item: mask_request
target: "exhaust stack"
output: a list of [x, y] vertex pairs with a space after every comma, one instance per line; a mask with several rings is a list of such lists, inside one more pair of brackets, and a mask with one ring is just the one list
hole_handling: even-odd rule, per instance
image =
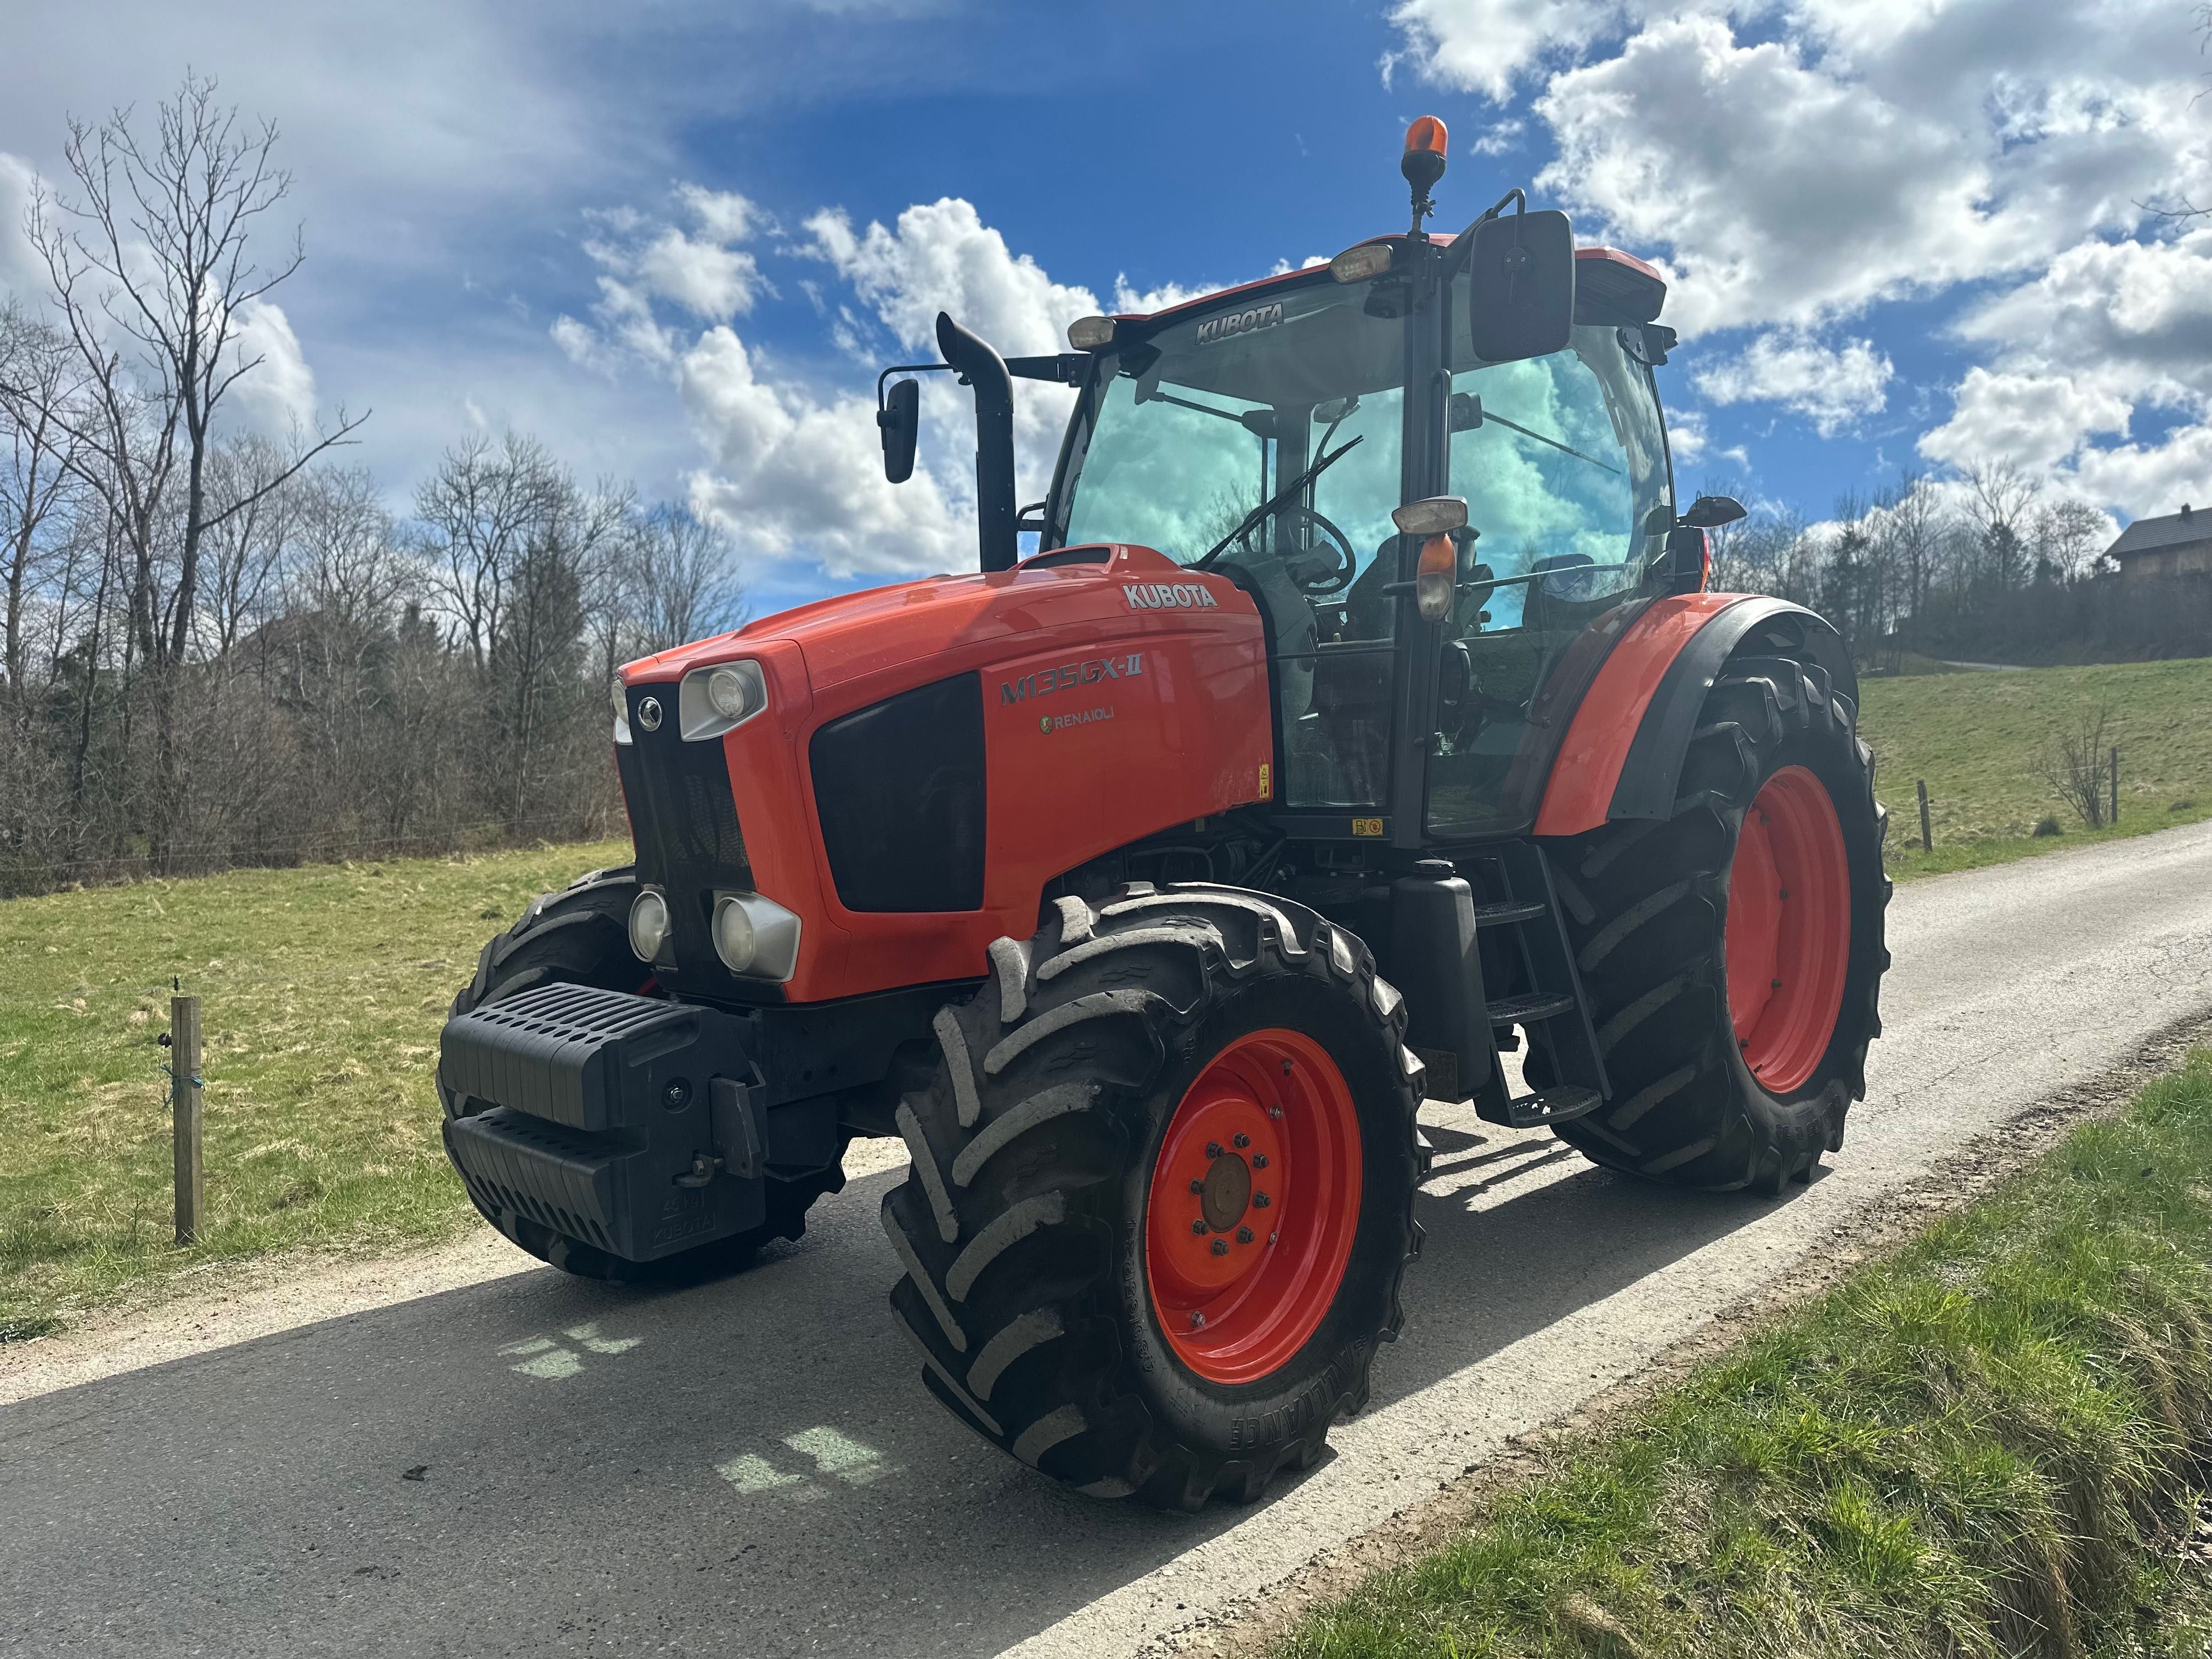
[[987, 343], [940, 311], [935, 325], [941, 356], [973, 390], [977, 434], [976, 489], [981, 569], [986, 573], [1012, 568], [1018, 554], [1013, 445], [1012, 378], [1002, 359]]

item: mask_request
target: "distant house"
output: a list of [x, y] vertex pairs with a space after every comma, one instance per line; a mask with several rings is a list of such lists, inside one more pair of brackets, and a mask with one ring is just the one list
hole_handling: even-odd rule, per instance
[[2185, 503], [2178, 514], [2136, 520], [2106, 550], [2106, 556], [2118, 563], [2124, 577], [2131, 579], [2212, 573], [2212, 508], [2198, 514]]

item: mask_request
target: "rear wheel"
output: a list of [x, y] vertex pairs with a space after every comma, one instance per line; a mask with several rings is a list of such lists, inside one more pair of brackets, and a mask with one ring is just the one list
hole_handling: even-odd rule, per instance
[[890, 1301], [924, 1358], [924, 1383], [970, 1428], [1034, 1467], [1087, 1492], [1196, 1509], [1218, 1491], [1252, 1498], [1283, 1466], [1310, 1467], [1335, 1417], [1364, 1404], [1374, 1347], [1399, 1331], [1398, 1283], [1418, 1237], [1411, 1207], [1421, 1164], [1413, 1122], [1423, 1076], [1402, 1043], [1403, 1006], [1358, 939], [1291, 902], [1231, 888], [1136, 884], [1098, 909], [1070, 896], [1032, 940], [994, 945], [994, 979], [970, 1002], [940, 1012], [939, 1075], [896, 1113], [914, 1165], [884, 1204], [884, 1226], [907, 1270]]
[[[1731, 661], [1708, 694], [1671, 818], [1614, 822], [1553, 848], [1559, 887], [1613, 1092], [1607, 1109], [1559, 1126], [1557, 1133], [1600, 1164], [1684, 1185], [1778, 1193], [1790, 1178], [1808, 1179], [1823, 1152], [1840, 1149], [1848, 1105], [1864, 1093], [1864, 1056], [1880, 1029], [1877, 1005], [1889, 884], [1881, 864], [1887, 816], [1874, 799], [1872, 755], [1856, 733], [1856, 709], [1815, 664], [1778, 655]], [[1549, 1065], [1539, 1050], [1530, 1055], [1532, 1079]]]
[[[627, 922], [639, 886], [633, 866], [591, 871], [559, 891], [534, 899], [513, 927], [486, 942], [472, 982], [456, 996], [450, 1012], [455, 1017], [546, 983], [571, 983], [636, 994], [655, 993], [650, 969], [640, 963], [629, 945]], [[471, 1201], [501, 1234], [534, 1256], [578, 1277], [619, 1282], [690, 1279], [734, 1269], [776, 1237], [796, 1239], [804, 1233], [805, 1212], [817, 1198], [842, 1188], [842, 1170], [836, 1164], [794, 1181], [768, 1179], [768, 1212], [761, 1227], [641, 1265], [559, 1234], [535, 1219], [491, 1202], [470, 1186]], [[481, 1103], [448, 1093], [441, 1083], [439, 1090], [446, 1115], [456, 1118], [483, 1109]]]

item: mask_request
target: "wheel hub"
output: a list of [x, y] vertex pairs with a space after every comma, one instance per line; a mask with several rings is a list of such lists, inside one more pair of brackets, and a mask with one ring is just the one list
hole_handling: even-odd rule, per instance
[[1213, 1159], [1202, 1182], [1200, 1212], [1212, 1232], [1228, 1232], [1243, 1218], [1252, 1190], [1252, 1173], [1244, 1158], [1233, 1152], [1225, 1152]]
[[1333, 1301], [1348, 1259], [1359, 1212], [1361, 1156], [1357, 1119], [1347, 1085], [1325, 1050], [1301, 1033], [1271, 1029], [1237, 1039], [1216, 1056], [1188, 1088], [1167, 1127], [1154, 1167], [1146, 1224], [1146, 1277], [1160, 1327], [1177, 1355], [1200, 1376], [1218, 1382], [1246, 1382], [1280, 1368], [1311, 1335]]

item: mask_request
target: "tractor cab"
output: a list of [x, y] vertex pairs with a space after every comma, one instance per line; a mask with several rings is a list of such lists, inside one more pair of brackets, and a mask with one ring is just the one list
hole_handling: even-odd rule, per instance
[[[1283, 773], [1275, 805], [1306, 836], [1379, 836], [1406, 848], [1526, 830], [1560, 731], [1541, 717], [1546, 692], [1571, 705], [1574, 641], [1623, 600], [1682, 585], [1668, 449], [1653, 375], [1672, 333], [1654, 325], [1665, 286], [1650, 267], [1612, 250], [1583, 250], [1523, 279], [1553, 285], [1564, 324], [1546, 350], [1503, 362], [1484, 356], [1467, 244], [1424, 234], [1362, 243], [1331, 263], [1147, 317], [1085, 319], [1103, 342], [1093, 353], [1044, 518], [1042, 546], [1134, 542], [1230, 577], [1255, 598], [1267, 624]], [[1426, 536], [1403, 533], [1392, 516], [1409, 504], [1450, 495], [1465, 501], [1465, 524], [1449, 531], [1449, 596], [1426, 615], [1415, 589]], [[1516, 216], [1485, 221], [1499, 238], [1515, 234]]]

